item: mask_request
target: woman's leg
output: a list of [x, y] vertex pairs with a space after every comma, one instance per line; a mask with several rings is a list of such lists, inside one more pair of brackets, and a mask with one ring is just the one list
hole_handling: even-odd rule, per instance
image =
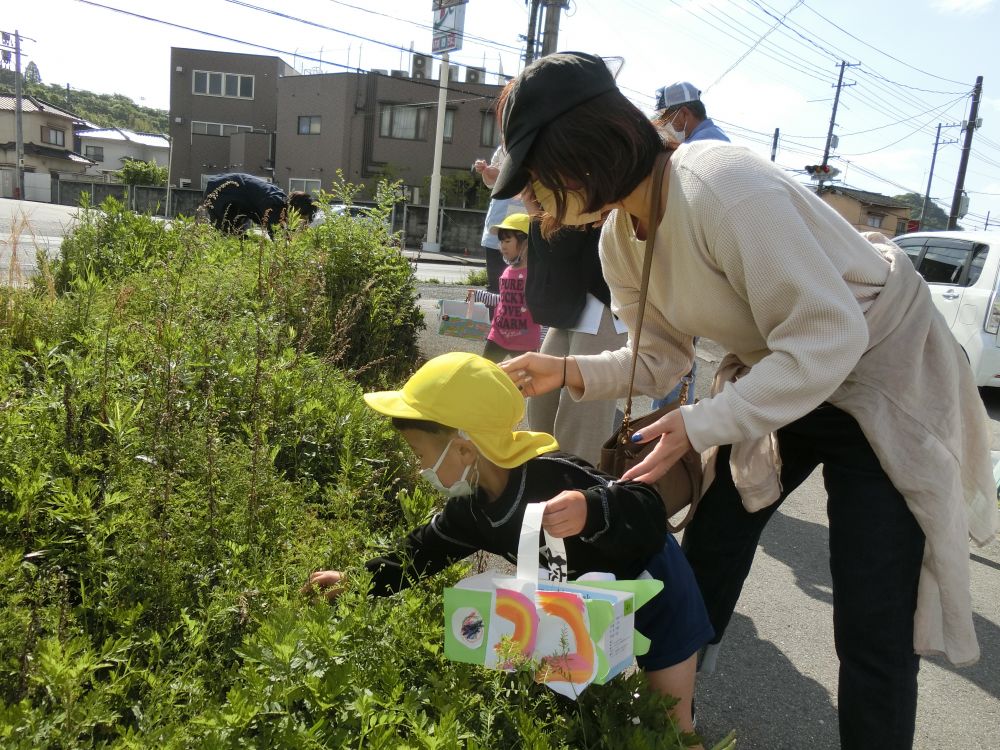
[[830, 562], [833, 585], [835, 645], [840, 662], [838, 704], [842, 749], [878, 748], [882, 750], [910, 750], [915, 728], [919, 658], [913, 650], [913, 623], [925, 538], [904, 500], [888, 478], [856, 421], [844, 412], [831, 406], [826, 416], [826, 440], [822, 453], [830, 532]]
[[751, 567], [761, 534], [767, 522], [786, 497], [798, 487], [819, 464], [810, 443], [802, 434], [804, 425], [812, 415], [808, 415], [777, 432], [782, 464], [781, 473], [782, 495], [773, 505], [753, 513], [745, 510], [733, 481], [729, 464], [730, 446], [721, 446], [716, 459], [714, 481], [703, 497], [693, 519], [684, 532], [682, 547], [695, 574], [715, 633], [712, 643], [719, 643], [730, 620]]

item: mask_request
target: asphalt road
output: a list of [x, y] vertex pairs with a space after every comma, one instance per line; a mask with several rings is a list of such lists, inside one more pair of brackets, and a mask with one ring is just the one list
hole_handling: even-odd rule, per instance
[[[765, 529], [752, 571], [722, 645], [716, 672], [698, 682], [697, 696], [698, 728], [710, 744], [735, 728], [740, 750], [836, 750], [839, 746], [836, 709], [837, 662], [832, 637], [832, 592], [828, 561], [828, 530], [825, 508], [826, 497], [818, 470], [786, 501]], [[915, 750], [940, 750], [944, 748], [1000, 749], [1000, 543], [994, 542], [986, 547], [973, 549], [970, 560], [975, 622], [983, 659], [971, 668], [955, 669], [940, 659], [924, 659], [919, 678], [919, 701]], [[431, 357], [451, 350], [481, 352], [482, 344], [436, 334], [437, 300], [464, 298], [465, 286], [421, 285], [421, 304], [428, 326], [420, 339], [424, 356]], [[711, 341], [700, 341], [696, 395], [707, 396], [714, 367], [725, 353]], [[1000, 394], [991, 390], [982, 394], [994, 424], [994, 448], [1000, 448]]]

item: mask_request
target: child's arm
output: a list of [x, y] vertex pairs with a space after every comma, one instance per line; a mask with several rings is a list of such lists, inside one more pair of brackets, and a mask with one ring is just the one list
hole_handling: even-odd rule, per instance
[[480, 289], [470, 289], [466, 299], [470, 298], [475, 302], [480, 302], [489, 308], [494, 308], [499, 304], [500, 298], [499, 294]]
[[[448, 501], [442, 511], [434, 516], [430, 522], [416, 529], [406, 536], [398, 550], [368, 561], [365, 566], [372, 576], [372, 595], [388, 596], [415, 583], [420, 579], [438, 572], [482, 548], [485, 543], [477, 529], [471, 507], [471, 498], [456, 498]], [[303, 589], [303, 593], [310, 593], [317, 589], [327, 592], [327, 599], [335, 598], [342, 588], [344, 577], [339, 571], [317, 571], [310, 576], [309, 584]]]
[[582, 491], [564, 491], [548, 502], [543, 516], [543, 527], [552, 535], [561, 538], [578, 535], [582, 541], [595, 546], [612, 559], [627, 561], [654, 554], [663, 547], [666, 530], [666, 515], [660, 496], [649, 485], [633, 482], [616, 482], [607, 486], [598, 486]]

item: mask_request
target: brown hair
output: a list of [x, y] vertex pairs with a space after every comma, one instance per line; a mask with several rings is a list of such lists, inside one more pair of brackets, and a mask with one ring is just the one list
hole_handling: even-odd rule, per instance
[[[567, 190], [581, 190], [587, 199], [586, 211], [595, 211], [625, 198], [651, 173], [657, 154], [669, 148], [657, 129], [639, 109], [616, 88], [583, 103], [552, 120], [540, 128], [523, 164], [536, 179], [554, 192], [557, 206], [556, 224], [565, 214]], [[513, 87], [509, 83], [501, 95], [497, 110], [502, 112]]]

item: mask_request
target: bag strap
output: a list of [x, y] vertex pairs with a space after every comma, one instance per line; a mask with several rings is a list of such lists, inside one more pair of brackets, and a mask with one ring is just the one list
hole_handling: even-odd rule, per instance
[[[633, 348], [629, 387], [622, 424], [623, 439], [627, 432], [631, 416], [633, 390], [639, 352], [639, 342], [644, 318], [655, 236], [660, 220], [660, 205], [662, 190], [663, 174], [671, 153], [664, 151], [659, 154], [654, 163], [650, 193], [647, 231], [638, 312]], [[681, 396], [683, 403], [687, 396], [685, 388]]]

